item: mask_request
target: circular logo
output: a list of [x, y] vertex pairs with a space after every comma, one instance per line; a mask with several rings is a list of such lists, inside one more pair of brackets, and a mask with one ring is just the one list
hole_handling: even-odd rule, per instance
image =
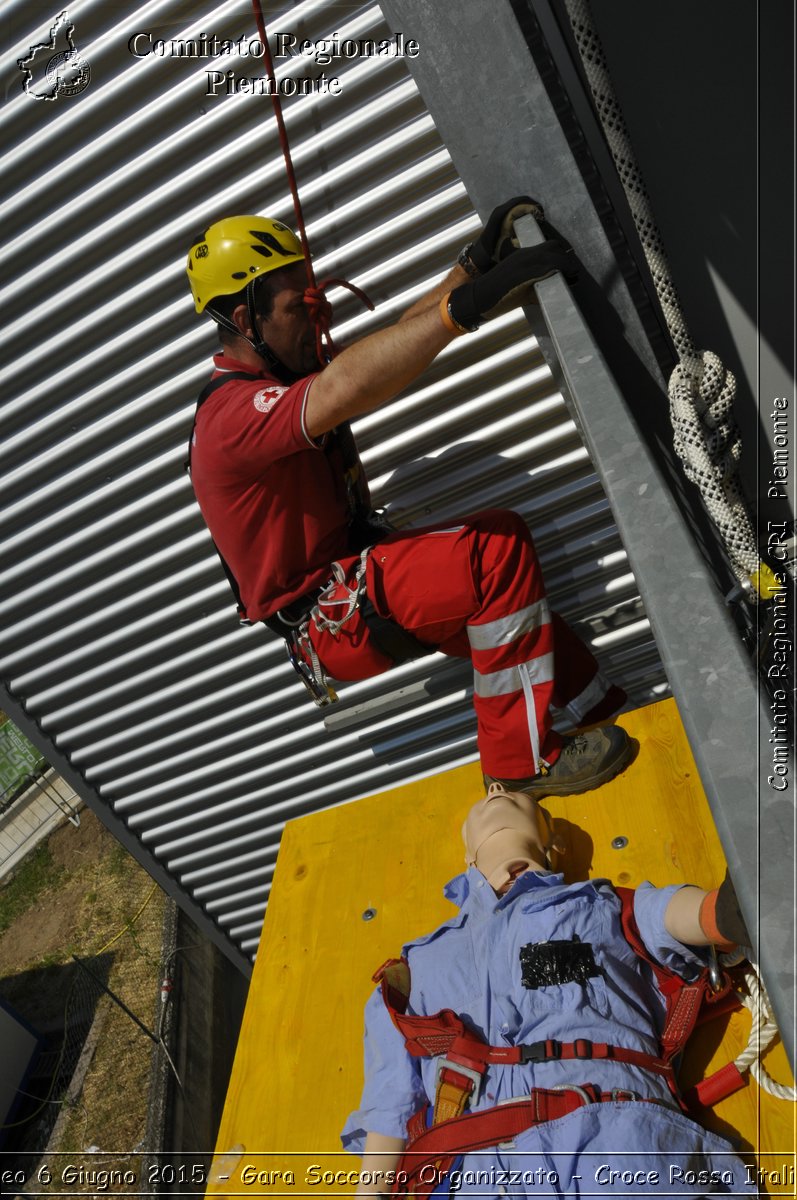
[[269, 413], [276, 404], [280, 398], [288, 389], [282, 386], [272, 386], [260, 390], [256, 392], [253, 398], [254, 407], [260, 412], [265, 414]]
[[75, 96], [84, 91], [89, 85], [91, 73], [89, 64], [78, 55], [77, 51], [70, 51], [54, 55], [48, 63], [46, 70], [47, 81], [56, 85], [57, 93], [66, 96]]

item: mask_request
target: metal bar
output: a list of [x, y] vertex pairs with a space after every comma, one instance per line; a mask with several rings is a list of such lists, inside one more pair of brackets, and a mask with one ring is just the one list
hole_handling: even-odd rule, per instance
[[57, 811], [61, 813], [77, 829], [80, 825], [80, 816], [66, 798], [61, 796], [53, 779], [33, 779], [32, 785], [39, 790], [40, 795], [51, 803]]
[[[701, 777], [781, 1033], [793, 1062], [794, 980], [793, 916], [795, 904], [793, 811], [768, 781], [764, 752], [771, 732], [769, 714], [754, 670], [728, 609], [709, 578], [703, 559], [631, 415], [601, 351], [562, 276], [538, 284], [539, 309], [548, 331], [552, 366], [598, 470], [629, 557]], [[517, 223], [521, 245], [536, 245], [543, 237], [533, 217]]]

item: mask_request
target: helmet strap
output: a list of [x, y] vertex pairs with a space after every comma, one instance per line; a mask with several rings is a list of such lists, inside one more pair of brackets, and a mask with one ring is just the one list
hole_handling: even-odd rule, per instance
[[258, 316], [255, 301], [255, 279], [251, 279], [246, 286], [245, 294], [249, 318], [253, 333], [253, 337], [246, 339], [256, 352], [266, 363], [269, 369], [273, 371], [284, 369], [283, 365], [266, 342], [262, 340], [258, 332], [257, 323]]
[[245, 300], [253, 336], [249, 337], [240, 330], [233, 320], [216, 311], [208, 304], [205, 310], [221, 328], [247, 342], [259, 357], [263, 359], [268, 369], [279, 378], [290, 383], [301, 377], [288, 369], [277, 357], [271, 348], [259, 335], [257, 328], [257, 313], [255, 301], [255, 278], [247, 283], [245, 290]]

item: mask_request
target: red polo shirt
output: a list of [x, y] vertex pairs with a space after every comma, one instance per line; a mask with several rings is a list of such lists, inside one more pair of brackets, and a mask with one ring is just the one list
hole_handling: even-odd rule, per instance
[[[265, 373], [256, 380], [233, 380], [210, 395], [198, 412], [191, 454], [192, 483], [201, 512], [217, 546], [237, 580], [246, 614], [250, 620], [261, 620], [328, 579], [330, 563], [346, 553], [348, 513], [342, 461], [333, 439], [312, 440], [305, 430], [304, 417], [307, 395], [315, 374], [287, 386]], [[215, 357], [214, 379], [224, 372], [245, 371], [253, 373], [252, 368], [221, 355]]]

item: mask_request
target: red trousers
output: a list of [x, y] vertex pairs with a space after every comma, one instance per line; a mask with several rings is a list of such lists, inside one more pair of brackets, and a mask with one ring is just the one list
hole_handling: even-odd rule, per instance
[[[621, 706], [626, 695], [602, 676], [595, 658], [563, 619], [549, 611], [541, 569], [528, 528], [515, 512], [491, 509], [449, 526], [431, 526], [391, 535], [371, 549], [366, 568], [366, 593], [379, 614], [392, 619], [422, 642], [438, 647], [445, 654], [471, 659], [474, 671], [474, 706], [477, 718], [479, 749], [483, 772], [498, 778], [518, 779], [537, 774], [541, 762], [552, 764], [558, 756], [562, 741], [551, 725], [562, 714], [571, 727], [607, 718]], [[335, 632], [310, 623], [309, 638], [327, 674], [337, 680], [362, 680], [389, 669], [393, 662], [377, 648], [358, 609]], [[332, 620], [345, 616], [347, 590], [342, 586], [327, 594], [324, 612]], [[350, 587], [360, 558], [340, 561]]]

